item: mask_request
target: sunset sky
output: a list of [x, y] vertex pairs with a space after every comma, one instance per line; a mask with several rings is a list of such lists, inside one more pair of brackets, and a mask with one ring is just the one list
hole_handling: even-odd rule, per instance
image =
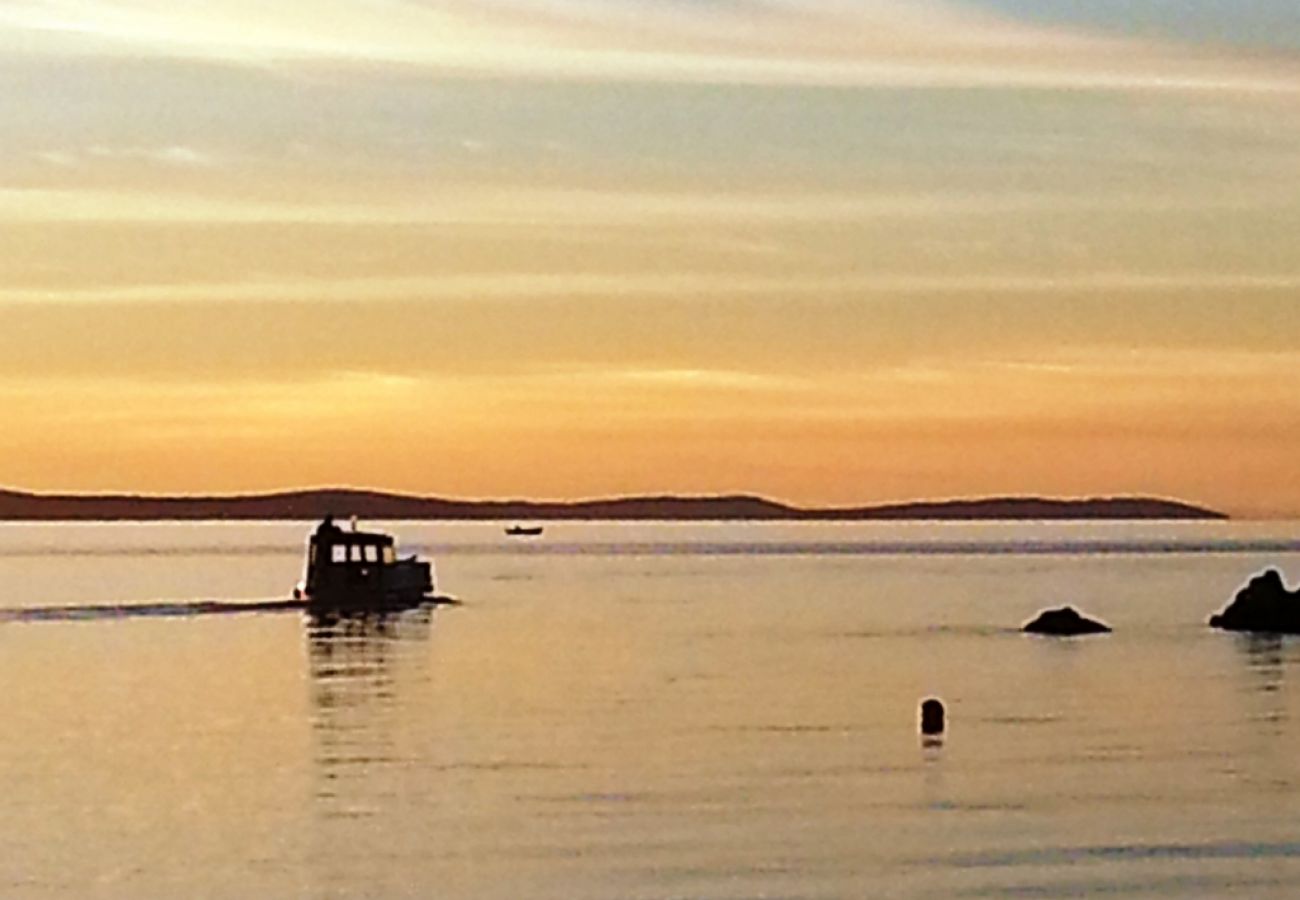
[[1155, 494], [1204, 503], [1241, 515], [1300, 516], [1300, 7], [1290, 0], [523, 0], [8, 0], [0, 5], [0, 409], [0, 487], [45, 491], [229, 492], [340, 484], [449, 496], [571, 498], [616, 494], [752, 492], [799, 504], [840, 504], [992, 494]]

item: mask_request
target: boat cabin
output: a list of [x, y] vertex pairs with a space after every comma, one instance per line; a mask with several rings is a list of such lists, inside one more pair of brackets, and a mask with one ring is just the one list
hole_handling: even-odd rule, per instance
[[309, 539], [306, 577], [303, 590], [309, 603], [370, 607], [413, 605], [427, 598], [433, 591], [431, 564], [413, 557], [398, 559], [393, 536], [382, 533], [340, 529], [330, 517], [326, 518]]

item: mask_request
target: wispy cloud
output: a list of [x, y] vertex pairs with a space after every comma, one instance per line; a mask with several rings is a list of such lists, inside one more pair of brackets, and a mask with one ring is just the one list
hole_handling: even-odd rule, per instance
[[1278, 384], [1300, 369], [1300, 349], [1283, 351], [1266, 349], [1139, 347], [1116, 345], [1095, 345], [1053, 349], [1036, 358], [1026, 357], [983, 361], [978, 365], [987, 371], [1037, 375], [1046, 378], [1105, 378], [1146, 383], [1173, 380], [1186, 384], [1190, 380], [1208, 381], [1265, 379]]
[[[127, 189], [88, 186], [0, 187], [0, 223], [88, 221], [126, 223], [235, 224], [259, 222], [381, 225], [654, 227], [741, 224], [757, 226], [949, 219], [956, 217], [1038, 213], [1087, 213], [1130, 210], [1168, 213], [1242, 209], [1289, 208], [1289, 198], [1273, 192], [1239, 190], [1229, 196], [1189, 196], [1184, 192], [1078, 191], [801, 191], [702, 191], [600, 190], [577, 187], [478, 186], [467, 184], [436, 189], [408, 186], [399, 194], [376, 192], [357, 198], [331, 196], [328, 187], [286, 199], [283, 191], [221, 191], [199, 183], [191, 190]], [[153, 149], [48, 151], [37, 157], [62, 169], [104, 160], [143, 160], [183, 169], [215, 167], [217, 157], [182, 146]]]
[[791, 375], [712, 367], [613, 367], [589, 365], [578, 367], [551, 368], [540, 372], [528, 371], [515, 376], [512, 380], [525, 380], [538, 384], [596, 387], [611, 389], [639, 388], [672, 391], [716, 391], [740, 393], [767, 393], [808, 387], [806, 379]]
[[89, 147], [83, 157], [91, 159], [140, 161], [168, 166], [206, 168], [216, 165], [218, 160], [214, 154], [189, 146], [180, 145], [115, 147], [96, 144]]
[[[289, 423], [305, 419], [345, 419], [350, 416], [391, 414], [420, 397], [429, 384], [416, 378], [390, 373], [355, 370], [324, 371], [275, 380], [225, 377], [219, 380], [196, 378], [147, 379], [107, 376], [46, 378], [43, 391], [62, 400], [53, 404], [32, 394], [29, 381], [0, 377], [0, 398], [10, 410], [37, 417], [50, 426], [98, 427], [126, 423], [153, 430], [167, 428], [188, 431], [199, 425], [216, 437], [233, 425], [256, 425], [266, 431], [272, 422]], [[131, 398], [129, 404], [120, 402], [123, 397]]]
[[54, 53], [107, 53], [197, 58], [264, 65], [304, 61], [385, 63], [434, 67], [445, 72], [678, 80], [959, 86], [1008, 85], [1165, 90], [1217, 90], [1294, 93], [1300, 90], [1300, 71], [1294, 62], [1223, 58], [1222, 52], [1202, 52], [1021, 22], [940, 0], [797, 0], [717, 4], [595, 3], [576, 0], [399, 2], [378, 6], [358, 0], [318, 0], [269, 6], [249, 0], [210, 0], [202, 5], [143, 0], [128, 5], [91, 0], [21, 0], [0, 11], [0, 45]]
[[83, 149], [49, 149], [35, 152], [35, 159], [44, 164], [61, 169], [86, 168], [104, 164], [118, 164], [156, 166], [179, 169], [211, 169], [221, 164], [222, 160], [218, 155], [191, 146], [179, 145], [149, 146], [114, 146], [95, 144]]
[[1300, 292], [1300, 272], [1222, 274], [1211, 272], [1155, 273], [1086, 271], [1049, 276], [1016, 274], [939, 276], [908, 274], [883, 274], [876, 276], [749, 276], [712, 272], [694, 272], [601, 274], [580, 272], [495, 272], [399, 277], [308, 278], [265, 280], [242, 277], [227, 282], [130, 284], [110, 287], [0, 288], [0, 304], [101, 303], [187, 303], [288, 301], [350, 303], [374, 301], [441, 302], [519, 301], [572, 298], [621, 299], [729, 297], [809, 302], [915, 297], [969, 297], [974, 300], [1012, 295], [1051, 298], [1086, 295], [1164, 296], [1186, 292], [1244, 292], [1254, 294], [1288, 294]]

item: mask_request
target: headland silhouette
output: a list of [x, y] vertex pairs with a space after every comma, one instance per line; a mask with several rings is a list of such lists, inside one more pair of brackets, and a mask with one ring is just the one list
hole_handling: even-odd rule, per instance
[[406, 520], [723, 520], [850, 521], [887, 520], [1224, 520], [1227, 514], [1181, 501], [1147, 497], [1111, 497], [1076, 499], [1028, 497], [1000, 497], [845, 507], [799, 507], [752, 495], [684, 496], [632, 496], [574, 501], [464, 500], [345, 488], [328, 488], [243, 495], [169, 496], [123, 494], [79, 495], [0, 490], [0, 520], [306, 520], [341, 511], [369, 519]]

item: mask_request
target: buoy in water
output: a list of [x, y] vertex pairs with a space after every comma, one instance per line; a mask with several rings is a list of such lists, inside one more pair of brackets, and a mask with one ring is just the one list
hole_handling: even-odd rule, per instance
[[920, 730], [923, 735], [931, 736], [943, 734], [945, 728], [945, 709], [943, 703], [935, 698], [928, 698], [922, 702], [920, 709]]

